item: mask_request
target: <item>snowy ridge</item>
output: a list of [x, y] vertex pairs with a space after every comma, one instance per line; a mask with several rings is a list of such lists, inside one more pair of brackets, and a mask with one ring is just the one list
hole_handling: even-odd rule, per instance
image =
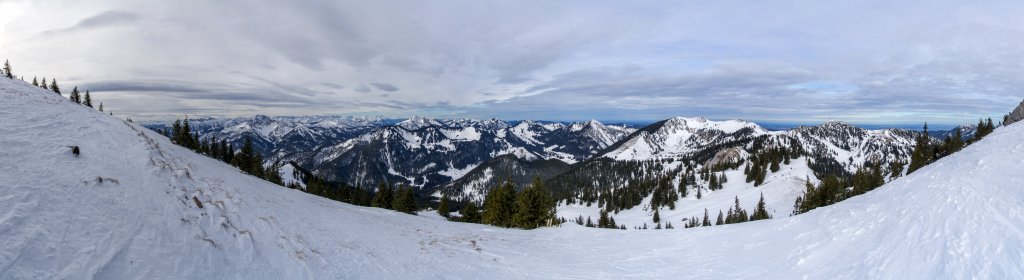
[[[173, 145], [156, 133], [92, 110], [19, 81], [0, 79], [0, 155], [0, 233], [0, 279], [94, 278], [117, 279], [164, 278], [267, 279], [295, 278], [312, 279], [362, 278], [389, 279], [405, 277], [515, 279], [533, 278], [840, 279], [896, 278], [903, 279], [1024, 279], [1024, 201], [1024, 177], [1019, 168], [1024, 162], [1024, 125], [1016, 124], [1000, 128], [981, 141], [869, 193], [797, 216], [715, 227], [669, 230], [626, 231], [585, 228], [573, 225], [529, 231], [492, 228], [346, 205], [267, 183], [213, 160]], [[72, 157], [66, 145], [80, 145], [83, 156]]]
[[315, 151], [305, 160], [299, 160], [300, 166], [309, 166], [314, 173], [330, 180], [344, 182], [354, 185], [372, 186], [379, 182], [390, 182], [410, 185], [429, 190], [460, 178], [468, 171], [490, 159], [509, 154], [525, 160], [540, 160], [555, 159], [570, 163], [586, 160], [633, 131], [630, 127], [606, 126], [595, 121], [565, 125], [554, 123], [523, 121], [513, 125], [496, 119], [484, 120], [459, 119], [455, 120], [436, 120], [421, 118], [414, 118], [392, 126], [381, 127], [360, 136]]
[[613, 149], [603, 154], [602, 156], [618, 160], [642, 160], [660, 158], [680, 157], [704, 148], [711, 144], [756, 137], [768, 132], [755, 123], [739, 120], [713, 121], [703, 118], [691, 118], [675, 117], [641, 130]]

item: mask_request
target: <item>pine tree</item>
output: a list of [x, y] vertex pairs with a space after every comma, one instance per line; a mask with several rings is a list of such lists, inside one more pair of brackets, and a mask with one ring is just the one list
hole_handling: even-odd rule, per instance
[[659, 223], [660, 221], [660, 216], [658, 208], [657, 210], [656, 208], [653, 214], [653, 222], [655, 223]]
[[911, 155], [911, 161], [907, 170], [907, 175], [926, 165], [932, 160], [932, 156], [933, 150], [931, 146], [927, 123], [925, 123], [923, 132], [917, 137], [915, 145]]
[[33, 76], [32, 85], [38, 87], [39, 85], [38, 81], [35, 76], [34, 78]]
[[[280, 160], [277, 160], [266, 170], [265, 175], [265, 179], [270, 182], [276, 184], [280, 185], [284, 185], [283, 180], [280, 174], [280, 170], [281, 164]], [[203, 145], [207, 148], [204, 148], [208, 154], [212, 154], [212, 150], [209, 146]]]
[[470, 223], [481, 223], [481, 214], [479, 208], [475, 202], [471, 201], [467, 201], [464, 206], [460, 210], [460, 216], [462, 216], [462, 221]]
[[709, 214], [707, 209], [705, 209], [705, 214], [702, 221], [702, 226], [710, 226], [712, 225], [709, 218]]
[[752, 215], [751, 215], [749, 220], [751, 221], [771, 218], [766, 209], [766, 205], [765, 205], [763, 193], [762, 193], [759, 201]]
[[411, 187], [405, 186], [400, 186], [392, 201], [392, 208], [396, 211], [415, 215], [416, 208], [414, 191]]
[[103, 111], [104, 111], [103, 103], [101, 102], [98, 107], [98, 110], [102, 112]]
[[510, 181], [506, 181], [498, 187], [491, 190], [485, 198], [483, 205], [482, 223], [503, 227], [513, 227], [512, 219], [516, 211], [516, 193], [514, 185]]
[[513, 226], [526, 229], [531, 229], [548, 225], [555, 217], [555, 205], [543, 183], [539, 177], [535, 177], [532, 184], [523, 190], [516, 200], [516, 210], [513, 219]]
[[93, 107], [91, 98], [90, 94], [91, 93], [87, 90], [85, 94], [83, 105], [84, 105], [91, 108]]
[[449, 218], [450, 215], [449, 202], [447, 195], [443, 195], [440, 200], [437, 211], [442, 217]]
[[58, 94], [61, 94], [61, 92], [57, 82], [54, 78], [51, 82], [50, 86], [50, 90]]
[[81, 104], [81, 99], [80, 94], [77, 88], [75, 86], [69, 95], [69, 100], [73, 102]]
[[724, 220], [723, 213], [720, 209], [720, 212], [716, 220], [715, 225], [720, 225], [724, 224]]
[[14, 79], [12, 68], [9, 62], [5, 60], [4, 68], [3, 69], [3, 73], [6, 77], [10, 79]]
[[40, 84], [40, 87], [44, 89], [49, 89], [49, 87], [47, 83], [47, 81], [45, 77], [43, 77]]
[[371, 203], [371, 207], [375, 207], [388, 209], [392, 209], [393, 195], [393, 188], [389, 185], [383, 183], [380, 183]]

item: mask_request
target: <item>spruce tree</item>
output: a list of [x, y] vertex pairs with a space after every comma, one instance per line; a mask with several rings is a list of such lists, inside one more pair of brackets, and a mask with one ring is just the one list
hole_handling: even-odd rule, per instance
[[754, 220], [769, 219], [770, 217], [766, 209], [766, 206], [764, 200], [763, 193], [762, 193], [759, 201], [754, 211], [749, 220], [754, 221]]
[[927, 123], [925, 123], [923, 132], [917, 137], [915, 145], [911, 155], [911, 161], [907, 170], [907, 175], [926, 165], [932, 160], [933, 150], [931, 146], [931, 140], [928, 134], [928, 128]]
[[[270, 182], [280, 185], [284, 185], [283, 180], [280, 174], [280, 170], [281, 164], [280, 160], [277, 160], [266, 170], [265, 175], [265, 179]], [[205, 146], [208, 154], [212, 154], [211, 150], [208, 146], [204, 145]]]
[[463, 222], [474, 223], [481, 223], [481, 214], [479, 208], [475, 202], [471, 201], [467, 201], [464, 206], [460, 209], [460, 213]]
[[56, 80], [57, 79], [53, 79], [51, 82], [50, 86], [50, 90], [60, 95], [61, 93], [60, 89]]
[[33, 76], [32, 84], [33, 86], [37, 86], [38, 88], [39, 84], [38, 81], [35, 76], [34, 78]]
[[103, 103], [101, 102], [98, 107], [98, 110], [102, 112], [103, 111], [104, 111]]
[[12, 68], [9, 62], [5, 60], [5, 62], [3, 70], [5, 76], [10, 79], [14, 79]]
[[69, 95], [69, 100], [73, 102], [81, 104], [81, 99], [80, 94], [76, 85], [73, 89]]
[[659, 223], [660, 221], [660, 216], [658, 208], [657, 210], [656, 208], [653, 214], [653, 219], [652, 219], [654, 223]]
[[724, 224], [724, 220], [723, 213], [720, 209], [720, 212], [716, 220], [715, 225], [720, 225]]
[[396, 211], [415, 215], [416, 207], [414, 194], [414, 190], [408, 186], [400, 186], [392, 201], [392, 208]]
[[513, 226], [526, 229], [531, 229], [548, 225], [551, 220], [555, 217], [554, 209], [555, 207], [554, 203], [550, 197], [550, 193], [547, 191], [539, 177], [535, 177], [532, 184], [521, 193], [516, 200], [516, 210], [513, 219]]
[[712, 225], [709, 218], [709, 214], [707, 209], [705, 209], [705, 214], [702, 221], [702, 226], [710, 226]]
[[440, 200], [437, 211], [440, 216], [447, 218], [449, 218], [450, 215], [449, 202], [447, 195], [443, 195]]
[[515, 188], [512, 182], [506, 181], [498, 187], [491, 190], [485, 198], [483, 208], [482, 223], [503, 227], [513, 227], [512, 219], [516, 211], [516, 193]]
[[49, 89], [49, 87], [47, 83], [47, 81], [45, 77], [43, 77], [39, 86], [44, 89]]
[[382, 182], [380, 183], [371, 203], [371, 207], [375, 207], [388, 209], [392, 209], [393, 195], [393, 190], [391, 186], [386, 184]]
[[91, 108], [93, 107], [91, 98], [90, 93], [87, 89], [84, 99], [83, 104], [84, 105]]

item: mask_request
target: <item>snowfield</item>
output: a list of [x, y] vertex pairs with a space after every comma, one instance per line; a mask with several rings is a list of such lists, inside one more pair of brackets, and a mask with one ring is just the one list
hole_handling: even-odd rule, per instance
[[[264, 182], [221, 163], [168, 143], [167, 139], [140, 126], [95, 111], [20, 81], [0, 79], [0, 172], [0, 279], [352, 279], [548, 279], [618, 279], [622, 278], [701, 279], [1024, 279], [1024, 136], [1024, 126], [1017, 124], [1001, 128], [977, 144], [869, 193], [802, 215], [740, 224], [690, 229], [628, 231], [585, 228], [574, 225], [529, 231], [494, 228], [342, 204]], [[81, 146], [81, 157], [72, 156], [67, 145]], [[742, 198], [746, 207], [754, 200]]]

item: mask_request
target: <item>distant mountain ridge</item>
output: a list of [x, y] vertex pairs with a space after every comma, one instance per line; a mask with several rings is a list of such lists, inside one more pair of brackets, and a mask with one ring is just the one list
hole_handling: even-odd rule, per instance
[[[256, 149], [263, 153], [268, 164], [276, 161], [292, 162], [328, 180], [371, 188], [380, 182], [410, 185], [429, 190], [459, 178], [474, 167], [498, 156], [510, 154], [527, 161], [554, 159], [569, 163], [586, 160], [636, 129], [621, 125], [606, 125], [595, 120], [569, 123], [525, 120], [519, 121], [460, 119], [446, 120], [415, 117], [398, 122], [382, 118], [356, 117], [270, 117], [259, 115], [252, 118], [190, 120], [190, 124], [203, 139], [227, 140], [238, 149], [247, 137], [252, 140]], [[153, 123], [146, 126], [152, 129], [168, 129], [169, 123]]]

